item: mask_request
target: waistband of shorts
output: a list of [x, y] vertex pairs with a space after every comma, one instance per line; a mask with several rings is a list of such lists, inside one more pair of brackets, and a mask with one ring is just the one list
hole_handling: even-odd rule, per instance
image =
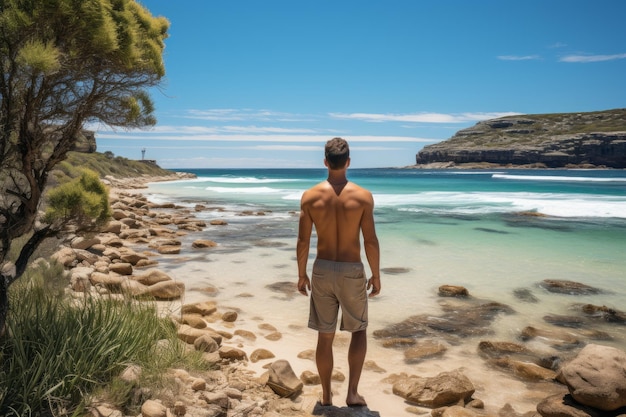
[[353, 270], [356, 268], [364, 268], [363, 262], [344, 262], [334, 261], [316, 258], [313, 264], [323, 268], [334, 270], [334, 271], [345, 272]]

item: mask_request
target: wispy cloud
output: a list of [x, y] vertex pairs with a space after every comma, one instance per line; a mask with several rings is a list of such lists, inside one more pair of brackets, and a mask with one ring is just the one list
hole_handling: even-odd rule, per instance
[[[329, 139], [329, 135], [294, 135], [286, 134], [282, 135], [278, 134], [274, 135], [264, 134], [255, 135], [245, 134], [191, 134], [185, 135], [180, 132], [166, 134], [142, 131], [135, 131], [122, 133], [110, 132], [98, 132], [98, 138], [112, 140], [144, 140], [148, 139], [151, 141], [191, 141], [195, 142], [199, 141], [212, 142], [264, 142], [287, 143], [324, 143]], [[406, 136], [384, 136], [344, 135], [351, 143], [364, 142], [403, 142], [424, 143], [440, 141], [440, 139], [425, 138]]]
[[370, 122], [401, 122], [405, 123], [409, 122], [414, 123], [461, 123], [472, 122], [502, 117], [520, 114], [513, 112], [502, 112], [498, 113], [468, 113], [454, 114], [432, 113], [393, 114], [361, 113], [352, 113], [348, 114], [340, 113], [330, 113], [331, 118], [358, 120]]
[[575, 55], [568, 55], [560, 58], [559, 60], [560, 62], [575, 63], [586, 63], [597, 62], [610, 61], [622, 59], [626, 59], [626, 52], [621, 54], [603, 55], [589, 55], [585, 54]]
[[554, 49], [559, 48], [567, 47], [567, 44], [562, 42], [555, 42], [555, 43], [548, 46], [548, 48]]
[[535, 60], [539, 60], [542, 58], [538, 55], [524, 55], [520, 56], [516, 55], [501, 55], [497, 57], [497, 59], [507, 61], [520, 61]]
[[309, 121], [314, 120], [314, 116], [287, 113], [261, 109], [209, 109], [203, 110], [195, 109], [191, 109], [182, 117], [193, 119], [198, 119], [210, 121], [241, 121], [250, 120], [270, 122], [272, 121], [295, 122]]

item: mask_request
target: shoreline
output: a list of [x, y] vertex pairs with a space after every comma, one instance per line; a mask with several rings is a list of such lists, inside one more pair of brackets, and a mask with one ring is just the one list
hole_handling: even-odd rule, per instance
[[[372, 386], [364, 384], [365, 380], [375, 379], [388, 384], [388, 388], [383, 388], [379, 394], [372, 395], [370, 391], [362, 392], [372, 407], [384, 416], [397, 416], [398, 409], [402, 409], [404, 415], [427, 414], [431, 409], [408, 404], [402, 397], [390, 391], [394, 380], [402, 379], [403, 375], [386, 372], [378, 365], [384, 364], [375, 361], [384, 358], [384, 351], [376, 348], [381, 341], [372, 337], [377, 329], [373, 329], [368, 335], [371, 344], [375, 345], [372, 351], [375, 355], [373, 359], [368, 352], [366, 367], [361, 381], [367, 391]], [[247, 319], [236, 320], [232, 322], [224, 322], [221, 316], [208, 319], [209, 326], [218, 327], [219, 331], [229, 335], [230, 339], [225, 338], [223, 343], [246, 352], [248, 359], [243, 366], [246, 372], [252, 371], [256, 374], [263, 372], [266, 361], [252, 363], [249, 359], [253, 351], [264, 346], [265, 341], [270, 340], [267, 336], [273, 334], [277, 330], [271, 330], [271, 318], [267, 323], [261, 318], [252, 316]], [[292, 364], [296, 374], [300, 375], [302, 370], [314, 370], [315, 366], [311, 358], [311, 350], [314, 346], [315, 336], [307, 330], [305, 325], [298, 328], [289, 328], [290, 335], [286, 334], [278, 339], [269, 344], [277, 359], [286, 359]], [[111, 184], [110, 195], [118, 195], [126, 193], [130, 190], [144, 197], [141, 191], [150, 182], [184, 179], [177, 175], [172, 178], [143, 178], [139, 180], [122, 180]], [[319, 386], [305, 384], [302, 393], [292, 405], [304, 412], [313, 412], [320, 391]], [[492, 395], [498, 392], [488, 393], [498, 384], [490, 383], [485, 384], [481, 382], [482, 387], [478, 387], [479, 397], [483, 402], [483, 408], [479, 407], [471, 411], [481, 415], [485, 411], [495, 413], [505, 409], [512, 410], [514, 414], [508, 415], [519, 415], [509, 403], [490, 406], [484, 411], [484, 402], [492, 403], [484, 394]], [[344, 360], [338, 356], [345, 356], [345, 348], [347, 344], [347, 338], [343, 333], [337, 332], [337, 367], [347, 376], [347, 370]], [[193, 210], [177, 208], [173, 203], [169, 204], [154, 205], [149, 211], [167, 211], [180, 212], [183, 217], [194, 217]], [[239, 305], [227, 306], [220, 306], [219, 294], [214, 298], [219, 309], [233, 311], [243, 317], [248, 313], [241, 305], [246, 303], [244, 297]], [[177, 255], [157, 255], [153, 258], [158, 259], [156, 267], [162, 262], [185, 262], [185, 259], [178, 261], [171, 259]], [[339, 392], [345, 392], [347, 382], [333, 381], [338, 387], [338, 405], [344, 401]], [[501, 369], [494, 368], [486, 370], [487, 376], [491, 373], [496, 381], [501, 380]], [[185, 232], [187, 237], [180, 237], [187, 240], [186, 244], [203, 230], [198, 230]], [[435, 369], [448, 370], [446, 366], [437, 365], [433, 367], [421, 366], [417, 369], [424, 369], [428, 375], [432, 372], [426, 369]], [[535, 390], [534, 396], [549, 392], [548, 385], [541, 388], [530, 389], [529, 393]], [[557, 391], [568, 392], [564, 386], [555, 385], [551, 382], [545, 382]], [[131, 245], [145, 246], [149, 244], [149, 238], [146, 242], [140, 240]], [[256, 333], [254, 339], [248, 339], [242, 336], [248, 332]], [[173, 304], [180, 304], [181, 309], [186, 297], [184, 296]], [[524, 383], [520, 386], [517, 382], [515, 390], [524, 391]], [[422, 347], [432, 354], [433, 345]], [[408, 341], [397, 339], [394, 343], [401, 345]], [[456, 364], [463, 368], [463, 361], [459, 360]], [[470, 374], [470, 379], [475, 380], [474, 376]], [[457, 303], [457, 299], [453, 299], [453, 304]], [[172, 303], [168, 302], [172, 312]], [[554, 378], [551, 373], [547, 378]], [[436, 352], [433, 356], [437, 362]], [[306, 339], [303, 344], [302, 337]], [[279, 337], [275, 333], [273, 337]], [[502, 345], [499, 349], [505, 349]], [[379, 389], [382, 387], [378, 382]], [[240, 330], [239, 335], [235, 334]], [[295, 281], [293, 285], [295, 291]], [[245, 329], [247, 323], [248, 329]]]

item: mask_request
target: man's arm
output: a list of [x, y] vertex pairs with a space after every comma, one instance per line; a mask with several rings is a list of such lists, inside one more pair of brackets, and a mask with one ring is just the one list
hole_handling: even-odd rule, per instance
[[369, 295], [371, 297], [378, 295], [381, 289], [380, 274], [380, 253], [379, 242], [376, 233], [373, 213], [374, 209], [374, 203], [373, 198], [370, 193], [369, 198], [364, 210], [361, 222], [361, 229], [363, 237], [365, 254], [369, 264], [372, 275], [368, 282], [367, 289], [372, 289]]
[[304, 295], [308, 295], [306, 291], [311, 289], [310, 280], [307, 274], [306, 270], [310, 247], [310, 240], [312, 232], [313, 222], [307, 209], [303, 203], [301, 203], [301, 209], [299, 221], [299, 226], [296, 250], [298, 270], [298, 282], [297, 287], [299, 292]]

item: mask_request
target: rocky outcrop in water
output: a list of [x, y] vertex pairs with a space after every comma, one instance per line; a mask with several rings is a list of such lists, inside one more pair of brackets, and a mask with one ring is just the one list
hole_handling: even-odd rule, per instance
[[468, 164], [475, 164], [509, 166], [524, 166], [532, 168], [604, 167], [613, 168], [626, 168], [626, 108], [599, 112], [532, 115], [524, 115], [494, 119], [480, 122], [472, 127], [461, 130], [448, 140], [424, 147], [416, 156], [417, 166], [446, 167]]

